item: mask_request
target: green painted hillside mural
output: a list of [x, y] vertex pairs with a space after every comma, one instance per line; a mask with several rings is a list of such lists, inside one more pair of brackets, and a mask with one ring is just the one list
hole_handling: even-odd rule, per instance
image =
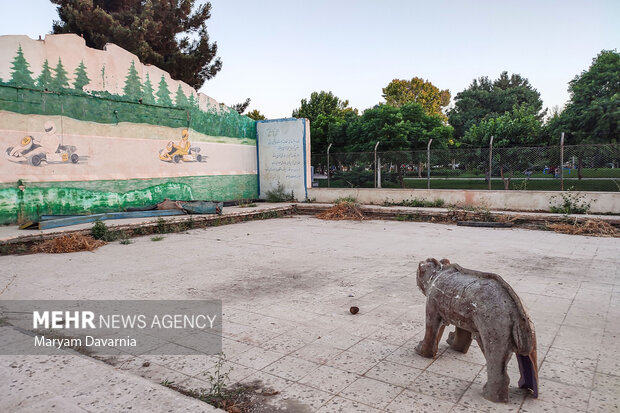
[[251, 199], [257, 197], [257, 183], [255, 175], [233, 175], [229, 176], [208, 176], [139, 180], [55, 182], [47, 183], [27, 183], [24, 192], [16, 185], [0, 185], [0, 224], [37, 220], [41, 214], [57, 214], [61, 215], [82, 214], [118, 211], [133, 207], [140, 207], [160, 202], [167, 198], [172, 199], [209, 199], [214, 200]]
[[[20, 45], [11, 64], [11, 76], [7, 81], [0, 81], [0, 109], [23, 114], [60, 115], [79, 120], [113, 124], [121, 122], [129, 122], [174, 127], [185, 127], [210, 136], [224, 136], [246, 140], [256, 140], [255, 121], [229, 108], [211, 107], [205, 111], [198, 107], [197, 100], [193, 93], [188, 97], [179, 86], [173, 103], [168, 84], [162, 74], [155, 91], [148, 73], [145, 79], [140, 79], [133, 60], [126, 76], [122, 95], [113, 94], [106, 91], [87, 91], [83, 89], [90, 83], [83, 60], [73, 71], [75, 78], [72, 84], [69, 82], [68, 73], [60, 57], [53, 68], [46, 59], [42, 65], [40, 75], [35, 79], [33, 73]], [[105, 65], [100, 70], [105, 81]]]
[[145, 207], [166, 199], [227, 201], [258, 198], [256, 146], [256, 122], [174, 80], [158, 68], [144, 65], [134, 56], [112, 44], [104, 50], [88, 49], [82, 39], [74, 35], [48, 35], [44, 41], [28, 39], [24, 36], [0, 36], [0, 179], [0, 225], [38, 219], [43, 214], [84, 214], [125, 210], [130, 207]]

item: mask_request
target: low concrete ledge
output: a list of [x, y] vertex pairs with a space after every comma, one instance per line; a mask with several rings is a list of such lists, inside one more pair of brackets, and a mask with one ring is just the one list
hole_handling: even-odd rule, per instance
[[[397, 206], [386, 207], [373, 205], [359, 205], [359, 209], [370, 219], [395, 219], [409, 221], [419, 221], [453, 223], [466, 213], [474, 216], [480, 212], [456, 211], [446, 208], [403, 207]], [[594, 219], [602, 220], [620, 229], [620, 217], [607, 215], [567, 215], [551, 213], [500, 211], [489, 211], [487, 216], [491, 220], [500, 222], [505, 221], [513, 222], [518, 227], [542, 228], [548, 223], [568, 222], [567, 221], [579, 223]], [[334, 204], [324, 203], [304, 203], [295, 205], [296, 214], [314, 215], [331, 208]]]
[[[458, 204], [477, 207], [485, 207], [491, 210], [529, 211], [548, 212], [551, 205], [559, 203], [561, 199], [556, 199], [562, 192], [546, 191], [513, 191], [484, 190], [396, 189], [352, 188], [310, 188], [308, 192], [308, 198], [316, 202], [331, 203], [338, 198], [353, 197], [361, 204], [383, 205], [385, 202], [396, 203], [414, 199], [432, 201], [442, 199], [446, 205], [453, 204]], [[584, 197], [584, 201], [591, 202], [591, 214], [620, 214], [620, 192], [574, 192]]]
[[[183, 215], [163, 217], [156, 219], [148, 218], [105, 221], [106, 225], [112, 231], [124, 233], [128, 238], [153, 234], [182, 232], [191, 229], [197, 229], [230, 224], [247, 221], [275, 218], [291, 215], [295, 213], [294, 204], [288, 203], [284, 204], [262, 204], [254, 208], [225, 208], [223, 215]], [[0, 256], [18, 253], [26, 253], [29, 247], [37, 243], [62, 236], [76, 234], [90, 235], [93, 222], [74, 226], [55, 228], [47, 230], [20, 230], [16, 227], [0, 227]]]

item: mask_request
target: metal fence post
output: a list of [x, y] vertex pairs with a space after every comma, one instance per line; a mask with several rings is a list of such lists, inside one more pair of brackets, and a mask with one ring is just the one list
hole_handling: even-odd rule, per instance
[[560, 171], [561, 187], [561, 191], [564, 191], [564, 182], [563, 178], [564, 162], [564, 137], [565, 133], [563, 132], [561, 133], [560, 150]]
[[381, 189], [382, 188], [381, 183], [382, 178], [381, 177], [381, 160], [379, 155], [377, 158], [377, 188]]
[[427, 189], [430, 189], [430, 166], [431, 168], [430, 161], [430, 147], [433, 139], [430, 139], [427, 146]]
[[491, 190], [492, 188], [492, 158], [493, 142], [494, 138], [492, 135], [490, 139], [489, 150], [489, 167], [488, 176], [489, 180], [488, 185], [488, 189]]
[[377, 158], [377, 148], [380, 143], [378, 140], [374, 148], [374, 162], [375, 172], [374, 187], [377, 188], [378, 177]]
[[327, 171], [328, 189], [330, 186], [330, 163], [329, 154], [332, 144], [331, 142], [328, 146], [327, 151]]

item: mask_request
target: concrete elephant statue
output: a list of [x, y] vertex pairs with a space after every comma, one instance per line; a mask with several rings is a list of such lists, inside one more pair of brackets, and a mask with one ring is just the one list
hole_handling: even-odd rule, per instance
[[426, 297], [426, 329], [424, 338], [416, 348], [416, 352], [425, 357], [435, 357], [445, 325], [455, 324], [455, 332], [449, 334], [448, 342], [452, 349], [466, 353], [473, 339], [477, 340], [487, 362], [487, 382], [484, 387], [483, 395], [486, 399], [496, 402], [508, 402], [509, 377], [507, 373], [507, 363], [515, 352], [521, 375], [518, 386], [531, 390], [534, 397], [538, 396], [538, 374], [535, 329], [520, 299], [509, 285], [498, 275], [465, 269], [456, 264], [451, 264], [446, 258], [440, 261], [430, 258], [419, 263], [417, 273], [417, 285]]

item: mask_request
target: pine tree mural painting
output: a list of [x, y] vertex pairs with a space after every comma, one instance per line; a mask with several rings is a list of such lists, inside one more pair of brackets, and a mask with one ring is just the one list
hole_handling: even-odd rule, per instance
[[12, 63], [11, 68], [12, 69], [11, 78], [8, 84], [20, 87], [34, 87], [35, 85], [33, 78], [31, 77], [32, 73], [29, 69], [29, 64], [24, 57], [22, 48], [20, 43], [18, 48], [17, 53]]
[[164, 106], [172, 106], [172, 102], [170, 96], [170, 92], [166, 81], [164, 76], [162, 74], [159, 84], [159, 88], [156, 95], [157, 97], [157, 104]]
[[36, 87], [43, 89], [49, 89], [53, 81], [53, 78], [51, 70], [49, 66], [48, 60], [46, 59], [43, 64], [41, 73], [38, 77], [36, 83]]
[[150, 78], [149, 74], [147, 72], [146, 76], [146, 80], [143, 85], [142, 89], [143, 93], [143, 103], [150, 104], [155, 104], [154, 91]]
[[181, 85], [179, 83], [178, 88], [176, 93], [175, 102], [176, 106], [184, 108], [189, 106], [189, 102], [187, 98], [183, 92]]
[[132, 61], [130, 66], [125, 85], [124, 90], [124, 94], [126, 98], [136, 101], [142, 98], [142, 87], [141, 83], [140, 78], [136, 69], [134, 61]]
[[78, 90], [83, 91], [83, 87], [89, 84], [90, 80], [87, 75], [86, 69], [84, 64], [82, 60], [80, 64], [77, 68], [74, 73], [75, 75], [74, 85], [74, 89]]
[[198, 108], [198, 100], [195, 98], [193, 93], [190, 93], [190, 95], [188, 101], [190, 107], [193, 108]]
[[69, 84], [67, 75], [67, 71], [65, 69], [59, 56], [57, 67], [53, 70], [55, 71], [55, 75], [50, 85], [50, 89], [56, 91], [60, 91], [69, 87]]

